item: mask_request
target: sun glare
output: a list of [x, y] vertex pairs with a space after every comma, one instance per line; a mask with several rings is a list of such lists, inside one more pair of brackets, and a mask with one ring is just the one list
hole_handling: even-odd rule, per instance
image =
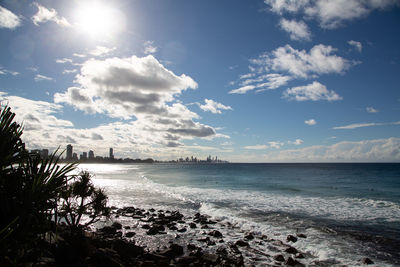
[[121, 28], [121, 24], [119, 15], [117, 11], [111, 7], [105, 4], [97, 2], [86, 2], [85, 4], [79, 7], [77, 11], [75, 16], [77, 25], [80, 31], [91, 37], [101, 38], [99, 37], [110, 38], [114, 36]]

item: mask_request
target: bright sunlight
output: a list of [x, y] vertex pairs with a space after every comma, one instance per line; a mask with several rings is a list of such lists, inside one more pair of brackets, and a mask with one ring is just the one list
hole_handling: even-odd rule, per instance
[[86, 2], [79, 7], [75, 15], [76, 22], [78, 27], [80, 31], [89, 36], [95, 38], [110, 38], [114, 36], [119, 30], [120, 32], [122, 26], [121, 19], [117, 10], [101, 2], [95, 1], [90, 2]]

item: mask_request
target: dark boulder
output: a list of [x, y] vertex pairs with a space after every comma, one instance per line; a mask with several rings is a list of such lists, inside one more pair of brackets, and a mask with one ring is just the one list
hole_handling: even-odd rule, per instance
[[292, 235], [288, 235], [286, 241], [289, 242], [293, 242], [293, 243], [297, 242], [298, 238]]
[[292, 247], [287, 247], [289, 248], [285, 249], [285, 253], [286, 252], [290, 254], [294, 254], [298, 253], [298, 250], [296, 248]]
[[182, 246], [175, 244], [171, 244], [169, 248], [161, 252], [160, 255], [164, 256], [171, 259], [174, 258], [183, 254], [183, 250], [184, 251]]
[[277, 256], [276, 254], [273, 258], [274, 260], [280, 262], [284, 262], [285, 260], [283, 256], [284, 255], [279, 254]]
[[249, 243], [245, 241], [241, 240], [237, 240], [235, 244], [238, 246], [243, 247], [248, 247], [249, 245]]
[[217, 230], [214, 230], [210, 232], [207, 234], [216, 238], [220, 238], [223, 237], [222, 233]]
[[374, 264], [374, 262], [370, 259], [367, 257], [366, 257], [362, 259], [362, 263], [367, 265]]

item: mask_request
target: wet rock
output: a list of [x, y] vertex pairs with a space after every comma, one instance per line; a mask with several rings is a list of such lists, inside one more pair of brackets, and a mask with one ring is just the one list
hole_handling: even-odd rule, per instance
[[296, 237], [302, 238], [306, 238], [308, 237], [304, 234], [300, 233], [296, 235], [298, 236]]
[[210, 232], [207, 234], [216, 238], [220, 238], [223, 237], [222, 233], [217, 230], [214, 230]]
[[237, 240], [235, 244], [238, 246], [243, 247], [248, 247], [249, 245], [249, 243], [245, 241], [241, 240]]
[[295, 260], [291, 257], [290, 257], [286, 260], [285, 264], [289, 266], [297, 266], [301, 267], [299, 266], [305, 266], [299, 262], [296, 260]]
[[273, 258], [274, 260], [280, 262], [284, 262], [285, 260], [283, 256], [284, 255], [279, 254], [277, 256], [276, 254]]
[[183, 254], [183, 247], [179, 245], [175, 244], [171, 244], [169, 248], [161, 252], [160, 255], [164, 256], [168, 258], [174, 258]]
[[289, 248], [285, 249], [285, 253], [286, 252], [290, 254], [294, 254], [298, 253], [298, 250], [296, 248], [292, 247], [287, 247]]
[[370, 259], [367, 257], [366, 257], [361, 260], [363, 264], [370, 265], [370, 264], [374, 264], [374, 262]]
[[215, 241], [209, 239], [209, 240], [206, 241], [207, 246], [212, 246], [216, 245]]
[[286, 241], [289, 242], [293, 242], [293, 243], [297, 242], [298, 238], [292, 235], [288, 235]]
[[246, 234], [244, 238], [248, 240], [253, 240], [254, 238], [253, 234], [252, 233], [248, 233], [247, 236]]
[[295, 257], [299, 259], [302, 259], [306, 257], [301, 253], [297, 253]]
[[184, 227], [182, 228], [177, 230], [177, 231], [183, 233], [181, 232], [185, 232], [188, 230]]
[[203, 238], [197, 239], [197, 241], [201, 242], [205, 242], [210, 241], [210, 238], [208, 237]]
[[155, 212], [155, 210], [156, 209], [152, 208], [148, 210], [151, 212]]
[[218, 262], [219, 256], [215, 254], [208, 253], [204, 253], [201, 258], [204, 261], [213, 265], [216, 265]]
[[124, 229], [129, 230], [127, 229], [131, 229], [131, 227], [129, 226], [124, 226]]
[[145, 229], [150, 229], [151, 227], [149, 226], [151, 225], [146, 224], [142, 225], [142, 228]]
[[142, 247], [138, 246], [136, 246], [133, 242], [129, 242], [125, 240], [119, 239], [118, 239], [114, 241], [112, 245], [113, 248], [121, 257], [126, 258], [137, 257], [135, 256], [143, 254], [144, 249]]
[[136, 233], [134, 232], [127, 232], [125, 235], [125, 237], [130, 238], [136, 235]]
[[116, 232], [116, 228], [110, 226], [106, 226], [102, 228], [101, 227], [100, 231], [105, 234], [115, 234]]
[[190, 228], [194, 229], [198, 227], [197, 226], [195, 223], [191, 223], [189, 224]]
[[122, 228], [122, 224], [118, 222], [115, 222], [110, 226], [116, 229], [117, 230], [123, 229]]
[[201, 229], [209, 229], [208, 225], [202, 225]]
[[148, 235], [155, 235], [159, 233], [158, 227], [153, 226], [145, 233]]
[[175, 230], [179, 230], [178, 229], [176, 226], [172, 225], [173, 226], [169, 226], [168, 228], [173, 231]]
[[193, 244], [188, 244], [187, 247], [188, 250], [193, 250], [197, 249], [197, 246]]

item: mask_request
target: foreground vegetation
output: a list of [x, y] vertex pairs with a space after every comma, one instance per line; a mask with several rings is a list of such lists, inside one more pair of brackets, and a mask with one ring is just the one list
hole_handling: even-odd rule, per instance
[[35, 262], [37, 258], [42, 257], [46, 252], [46, 245], [51, 244], [57, 235], [55, 234], [60, 229], [59, 225], [63, 225], [63, 229], [67, 229], [71, 235], [78, 236], [83, 233], [83, 229], [99, 220], [101, 216], [108, 216], [110, 210], [107, 206], [107, 197], [101, 189], [95, 188], [91, 182], [91, 175], [87, 173], [73, 174], [77, 167], [76, 163], [69, 163], [62, 166], [58, 165], [61, 156], [55, 152], [47, 159], [42, 159], [37, 155], [28, 152], [21, 138], [23, 131], [23, 127], [15, 121], [15, 115], [8, 106], [1, 107], [0, 122], [0, 256], [0, 266], [23, 265], [27, 262]]

